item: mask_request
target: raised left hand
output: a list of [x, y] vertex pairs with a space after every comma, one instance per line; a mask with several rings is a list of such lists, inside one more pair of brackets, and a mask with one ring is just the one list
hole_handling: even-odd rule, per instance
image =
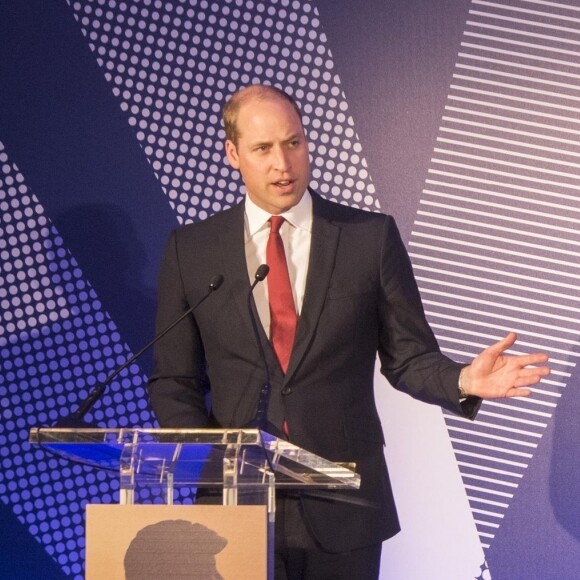
[[507, 355], [503, 353], [516, 343], [516, 333], [510, 332], [504, 339], [486, 348], [466, 367], [462, 370], [461, 379], [461, 385], [466, 395], [472, 395], [482, 398], [501, 398], [518, 396], [522, 397], [529, 396], [532, 391], [528, 387], [539, 382], [542, 377], [550, 374], [549, 366], [543, 366], [548, 360], [548, 355], [544, 353], [536, 353], [525, 355]]

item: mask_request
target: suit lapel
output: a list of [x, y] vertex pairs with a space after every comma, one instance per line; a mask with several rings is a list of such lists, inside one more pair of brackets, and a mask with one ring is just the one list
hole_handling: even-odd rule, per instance
[[224, 267], [224, 278], [230, 282], [240, 282], [242, 279], [247, 282], [247, 270], [245, 257], [244, 240], [244, 204], [240, 203], [228, 212], [223, 214], [223, 222], [219, 225], [220, 229], [219, 231], [220, 249]]
[[[244, 329], [248, 336], [249, 345], [253, 345], [255, 341], [254, 334], [248, 308], [248, 294], [250, 287], [245, 251], [244, 236], [244, 203], [242, 202], [231, 210], [219, 234], [220, 250], [224, 266], [224, 278], [229, 281], [231, 290], [230, 299], [236, 304]], [[253, 298], [251, 303], [260, 336], [268, 361], [269, 367], [278, 364], [276, 357], [259, 319]]]
[[247, 293], [249, 289], [249, 284], [245, 253], [244, 236], [244, 204], [240, 203], [229, 212], [228, 218], [222, 226], [219, 233], [220, 250], [224, 268], [224, 277], [230, 289], [230, 298], [236, 305], [239, 311], [240, 317], [249, 332], [252, 333], [247, 304]]
[[289, 382], [306, 354], [312, 341], [326, 298], [327, 292], [334, 266], [340, 232], [340, 228], [333, 224], [327, 211], [329, 202], [322, 199], [315, 193], [311, 191], [313, 200], [313, 223], [309, 265], [304, 300], [298, 324], [296, 338], [287, 373], [284, 382]]

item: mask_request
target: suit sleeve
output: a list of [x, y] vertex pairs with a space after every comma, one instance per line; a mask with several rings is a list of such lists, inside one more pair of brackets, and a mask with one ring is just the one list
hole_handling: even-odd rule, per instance
[[441, 353], [436, 339], [427, 321], [409, 258], [394, 220], [390, 216], [385, 219], [381, 251], [381, 297], [379, 301], [380, 334], [379, 341], [379, 355], [382, 373], [394, 387], [424, 402], [436, 404], [453, 412], [474, 418], [481, 403], [477, 397], [469, 397], [463, 402], [459, 401], [458, 382], [459, 374], [463, 365], [453, 361]]
[[[209, 386], [206, 370], [205, 355], [199, 332], [193, 314], [183, 320], [156, 344], [154, 352], [154, 369], [149, 381], [149, 394], [151, 405], [161, 427], [177, 428], [202, 428], [210, 425], [205, 401]], [[181, 271], [177, 235], [175, 230], [168, 240], [159, 278], [158, 307], [156, 322], [157, 333], [161, 332], [180, 316], [191, 306], [186, 296]]]

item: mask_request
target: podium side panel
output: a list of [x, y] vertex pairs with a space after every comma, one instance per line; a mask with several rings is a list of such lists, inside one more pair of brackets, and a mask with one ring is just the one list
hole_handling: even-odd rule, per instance
[[156, 505], [87, 505], [86, 530], [86, 580], [126, 580], [170, 577], [186, 573], [191, 579], [258, 580], [267, 578], [267, 514], [265, 506], [178, 506]]

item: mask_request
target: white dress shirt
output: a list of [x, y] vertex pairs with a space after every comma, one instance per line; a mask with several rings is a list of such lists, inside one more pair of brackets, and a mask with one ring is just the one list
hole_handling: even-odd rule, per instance
[[[282, 226], [280, 232], [283, 241], [293, 293], [294, 301], [298, 315], [301, 311], [305, 290], [309, 261], [312, 227], [312, 199], [310, 194], [307, 190], [298, 204], [282, 214], [286, 221]], [[266, 263], [266, 247], [270, 232], [269, 220], [272, 215], [259, 207], [246, 194], [245, 207], [245, 254], [250, 284], [255, 281], [255, 273], [259, 265]], [[254, 291], [254, 298], [260, 320], [268, 337], [270, 326], [270, 314], [268, 298], [268, 277], [264, 282], [258, 284]]]

